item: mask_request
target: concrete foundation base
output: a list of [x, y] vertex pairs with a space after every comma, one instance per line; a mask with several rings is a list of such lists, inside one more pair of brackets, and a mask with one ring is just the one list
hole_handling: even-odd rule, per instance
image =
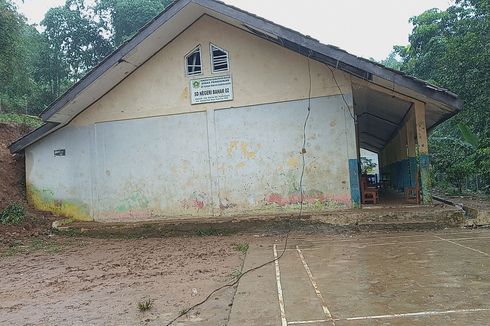
[[170, 219], [166, 220], [124, 223], [72, 222], [59, 221], [54, 223], [53, 227], [60, 232], [75, 234], [82, 234], [86, 236], [105, 237], [157, 237], [197, 233], [201, 235], [207, 235], [228, 234], [244, 232], [249, 233], [283, 233], [293, 230], [313, 233], [317, 232], [332, 234], [344, 232], [394, 230], [440, 229], [448, 227], [456, 227], [465, 225], [464, 212], [460, 209], [448, 206], [437, 206], [418, 206], [390, 208], [382, 207], [363, 209], [357, 209], [343, 210], [320, 213], [304, 212], [301, 216], [295, 215], [276, 215], [225, 217], [214, 218]]

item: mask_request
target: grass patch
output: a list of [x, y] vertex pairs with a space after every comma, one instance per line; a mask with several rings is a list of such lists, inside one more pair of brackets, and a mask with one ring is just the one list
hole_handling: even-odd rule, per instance
[[23, 222], [25, 218], [25, 211], [23, 205], [19, 203], [10, 203], [0, 214], [0, 223], [6, 225], [15, 225], [19, 224]]
[[242, 271], [241, 270], [237, 268], [238, 269], [234, 269], [230, 275], [231, 278], [236, 280], [237, 279], [242, 275]]
[[0, 122], [4, 122], [17, 124], [22, 125], [26, 125], [32, 129], [35, 129], [39, 127], [43, 124], [42, 119], [36, 116], [22, 114], [8, 113], [0, 113]]
[[150, 299], [148, 299], [138, 302], [137, 306], [140, 312], [144, 312], [150, 310], [153, 306], [153, 300], [149, 298]]
[[63, 247], [60, 243], [53, 241], [46, 240], [42, 239], [34, 239], [25, 244], [21, 242], [16, 242], [8, 248], [5, 252], [1, 253], [1, 256], [13, 256], [21, 254], [28, 254], [33, 252], [42, 251], [48, 254], [56, 254], [62, 251]]
[[248, 243], [238, 243], [233, 245], [234, 250], [241, 252], [242, 254], [246, 254], [249, 248], [249, 247]]

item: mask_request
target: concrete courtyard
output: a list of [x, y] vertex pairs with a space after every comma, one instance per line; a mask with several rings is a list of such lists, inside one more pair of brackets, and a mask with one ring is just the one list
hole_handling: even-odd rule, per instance
[[[362, 234], [353, 236], [290, 236], [284, 255], [276, 263], [246, 275], [241, 280], [237, 290], [228, 326], [247, 325], [408, 325], [490, 325], [490, 229], [470, 230], [450, 229], [442, 231]], [[244, 270], [260, 264], [269, 259], [280, 256], [284, 248], [280, 239], [273, 243], [251, 245], [245, 261]]]

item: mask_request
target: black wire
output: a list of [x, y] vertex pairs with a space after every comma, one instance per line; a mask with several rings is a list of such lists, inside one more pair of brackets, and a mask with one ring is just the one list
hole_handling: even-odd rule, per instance
[[342, 98], [352, 119], [353, 119], [355, 123], [357, 123], [357, 119], [356, 118], [350, 110], [350, 107], [347, 101], [346, 100], [344, 95], [339, 85], [334, 73], [333, 69], [327, 64], [327, 68], [329, 69], [331, 73], [335, 83], [337, 87], [338, 88]]
[[300, 182], [299, 186], [300, 190], [300, 210], [299, 217], [301, 217], [303, 210], [304, 200], [303, 181], [305, 169], [306, 140], [306, 130], [311, 111], [311, 102], [312, 82], [310, 62], [311, 50], [307, 60], [308, 65], [309, 83], [308, 104], [307, 111], [307, 115], [303, 127], [303, 143], [301, 152], [302, 158], [302, 170], [300, 178]]
[[[232, 287], [238, 283], [243, 276], [264, 267], [281, 259], [286, 250], [291, 230], [290, 224], [288, 230], [286, 233], [283, 249], [279, 256], [260, 265], [249, 269], [239, 275], [233, 282], [220, 286], [208, 294], [205, 299], [187, 309], [182, 311], [179, 315], [166, 324], [166, 326], [170, 326], [177, 320], [192, 310], [203, 304], [211, 298], [213, 294], [225, 288]], [[310, 63], [311, 51], [308, 57], [309, 88], [307, 113], [303, 127], [303, 144], [301, 152], [302, 158], [302, 168], [299, 185], [301, 194], [300, 211], [297, 218], [301, 218], [303, 211], [304, 200], [303, 183], [305, 170], [306, 138], [306, 130], [311, 111], [311, 103], [312, 81]]]

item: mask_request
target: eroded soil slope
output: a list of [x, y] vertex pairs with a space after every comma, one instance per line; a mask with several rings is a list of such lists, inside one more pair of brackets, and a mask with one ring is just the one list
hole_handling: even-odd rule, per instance
[[28, 127], [5, 123], [0, 123], [0, 211], [12, 202], [24, 202], [24, 160], [22, 156], [16, 155], [18, 156], [11, 155], [8, 146], [14, 141], [29, 131]]

